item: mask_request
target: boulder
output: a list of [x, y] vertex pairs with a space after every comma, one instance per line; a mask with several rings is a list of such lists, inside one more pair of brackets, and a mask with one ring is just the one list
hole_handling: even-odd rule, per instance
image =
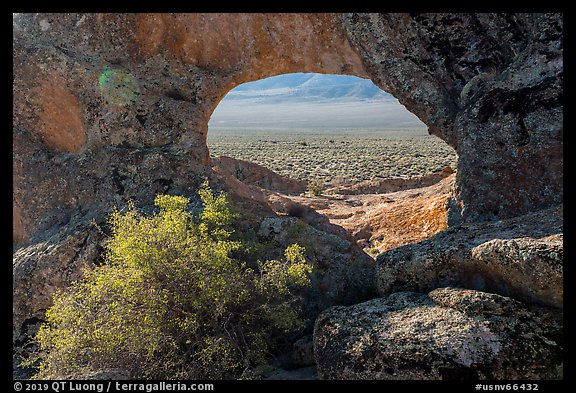
[[529, 302], [563, 308], [563, 206], [553, 208], [511, 219], [451, 227], [427, 240], [419, 243], [403, 246], [380, 254], [377, 259], [377, 284], [379, 293], [383, 295], [399, 291], [409, 291], [426, 292], [438, 287], [454, 285], [479, 290], [492, 292]]
[[298, 195], [306, 190], [307, 183], [304, 181], [293, 179], [278, 174], [260, 165], [247, 161], [224, 156], [212, 158], [212, 168], [219, 173], [233, 176], [245, 184], [250, 185], [254, 185], [272, 191], [287, 194], [294, 194]]
[[429, 293], [399, 292], [349, 307], [337, 306], [324, 311], [316, 321], [314, 332], [314, 351], [319, 379], [449, 380], [460, 379], [514, 380], [562, 379], [562, 315], [545, 308], [531, 308], [515, 300], [494, 294], [456, 288], [439, 288]]
[[292, 359], [292, 364], [297, 367], [301, 367], [314, 366], [315, 362], [313, 350], [313, 339], [312, 335], [308, 335], [299, 339], [293, 344]]
[[261, 223], [257, 235], [261, 244], [272, 244], [277, 248], [281, 250], [292, 244], [297, 243], [304, 247], [307, 255], [314, 267], [311, 276], [311, 287], [304, 290], [304, 299], [303, 306], [306, 316], [313, 319], [325, 308], [335, 305], [349, 305], [369, 299], [376, 294], [375, 270], [376, 266], [373, 260], [355, 244], [336, 234], [311, 225], [297, 217], [283, 217], [266, 217]]

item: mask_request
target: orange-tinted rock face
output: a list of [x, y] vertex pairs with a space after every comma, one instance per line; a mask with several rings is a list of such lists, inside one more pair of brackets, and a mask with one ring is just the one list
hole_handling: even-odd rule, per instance
[[[347, 73], [366, 77], [360, 58], [350, 44], [339, 14], [142, 14], [130, 15], [108, 14], [26, 14], [15, 17], [14, 86], [15, 161], [18, 168], [14, 176], [15, 197], [19, 205], [29, 207], [23, 212], [26, 232], [32, 235], [47, 229], [56, 222], [66, 222], [76, 210], [98, 210], [128, 199], [147, 200], [157, 184], [170, 184], [173, 190], [183, 190], [195, 185], [189, 179], [211, 168], [206, 144], [207, 124], [213, 110], [228, 91], [238, 84], [281, 73], [304, 72]], [[32, 184], [52, 182], [41, 194], [26, 192]], [[160, 158], [166, 163], [152, 175], [146, 167]], [[67, 153], [79, 154], [78, 160], [71, 158]], [[50, 171], [50, 176], [41, 176], [42, 171]], [[160, 149], [153, 153], [141, 149]], [[30, 153], [38, 159], [30, 162]], [[65, 193], [61, 188], [65, 183], [68, 189]]]
[[36, 91], [38, 106], [38, 117], [39, 121], [34, 130], [39, 133], [42, 140], [49, 147], [57, 150], [78, 153], [86, 141], [86, 137], [80, 105], [74, 93], [69, 90], [66, 85], [66, 81], [62, 77], [55, 76], [42, 82]]
[[350, 73], [366, 77], [360, 59], [347, 40], [339, 15], [333, 14], [138, 14], [136, 21], [136, 32], [135, 37], [144, 58], [151, 57], [165, 50], [174, 58], [186, 64], [221, 72], [243, 73], [241, 83], [253, 78], [257, 79], [276, 74], [294, 72]]

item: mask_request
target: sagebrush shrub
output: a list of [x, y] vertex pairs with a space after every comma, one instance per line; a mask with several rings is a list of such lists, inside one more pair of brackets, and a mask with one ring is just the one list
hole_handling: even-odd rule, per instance
[[307, 184], [307, 191], [313, 195], [316, 196], [321, 196], [323, 191], [324, 191], [324, 187], [321, 185], [319, 181], [313, 180], [309, 180]]
[[289, 332], [302, 327], [304, 322], [299, 313], [297, 289], [309, 285], [310, 265], [304, 260], [304, 249], [296, 244], [286, 248], [284, 259], [259, 262], [258, 267], [248, 268], [245, 262], [230, 258], [230, 252], [242, 247], [242, 241], [231, 241], [233, 221], [238, 218], [225, 194], [214, 195], [206, 182], [198, 192], [204, 204], [203, 212], [196, 217], [186, 210], [188, 199], [180, 196], [158, 195], [154, 202], [160, 211], [145, 217], [131, 204], [125, 213], [115, 211], [109, 218], [111, 235], [105, 246], [105, 263], [84, 272], [83, 278], [70, 287], [55, 294], [53, 306], [46, 312], [46, 319], [35, 338], [39, 348], [35, 358], [41, 362], [35, 378], [44, 379], [76, 376], [103, 369], [121, 369], [133, 378], [178, 379], [214, 379], [247, 377], [253, 368], [267, 361], [268, 352], [278, 332]]

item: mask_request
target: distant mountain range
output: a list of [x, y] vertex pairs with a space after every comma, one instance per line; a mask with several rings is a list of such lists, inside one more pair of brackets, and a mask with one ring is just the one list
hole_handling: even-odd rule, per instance
[[297, 73], [276, 76], [240, 85], [228, 93], [225, 100], [240, 100], [261, 101], [266, 103], [297, 102], [354, 101], [379, 100], [394, 100], [393, 96], [381, 90], [369, 80], [352, 76], [310, 73]]
[[369, 80], [352, 76], [309, 73], [297, 73], [276, 76], [240, 85], [230, 91], [220, 103], [212, 115], [209, 124], [210, 129], [250, 128], [313, 129], [355, 128], [386, 129], [426, 129], [425, 125], [414, 115], [398, 102], [396, 98], [380, 89]]

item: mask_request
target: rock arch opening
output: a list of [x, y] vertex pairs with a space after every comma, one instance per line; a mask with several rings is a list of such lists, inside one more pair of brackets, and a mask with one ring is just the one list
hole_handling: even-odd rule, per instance
[[[376, 86], [371, 80], [348, 75], [309, 73], [293, 73], [278, 75], [239, 85], [230, 91], [214, 110], [208, 123], [207, 144], [214, 169], [249, 185], [263, 188], [311, 208], [329, 218], [330, 222], [345, 228], [372, 257], [386, 250], [425, 239], [447, 227], [447, 201], [452, 190], [457, 157], [455, 151], [441, 139], [429, 134], [426, 125], [404, 107], [395, 97]], [[292, 216], [291, 211], [279, 211]]]

